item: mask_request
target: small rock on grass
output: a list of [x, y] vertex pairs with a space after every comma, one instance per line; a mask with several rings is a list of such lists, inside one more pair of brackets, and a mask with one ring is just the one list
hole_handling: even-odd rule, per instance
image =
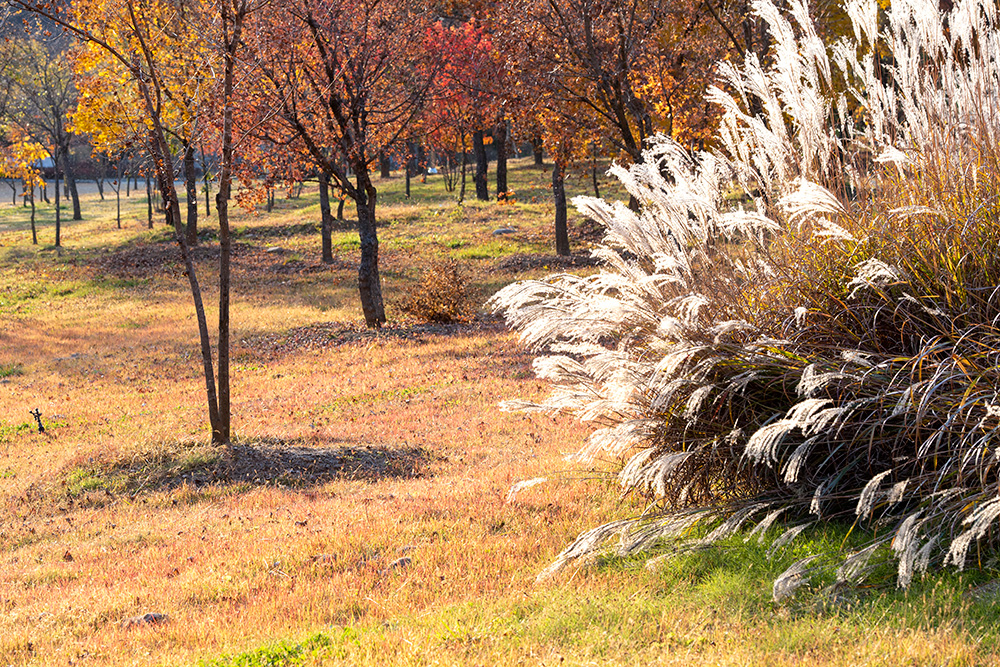
[[314, 563], [331, 563], [335, 562], [339, 559], [336, 554], [322, 553], [324, 554], [317, 554], [310, 557], [310, 561]]
[[168, 616], [164, 614], [156, 612], [150, 612], [145, 614], [128, 618], [122, 624], [124, 628], [128, 629], [141, 626], [153, 625], [157, 625], [165, 623], [169, 620]]
[[380, 572], [380, 576], [385, 576], [394, 570], [407, 567], [412, 564], [412, 559], [408, 556], [403, 556], [389, 564], [385, 569]]

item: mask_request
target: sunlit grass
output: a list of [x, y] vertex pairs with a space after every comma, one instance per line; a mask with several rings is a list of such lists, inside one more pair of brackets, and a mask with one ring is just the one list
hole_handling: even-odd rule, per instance
[[[815, 653], [818, 665], [889, 656], [885, 665], [941, 656], [974, 663], [982, 657], [972, 625], [921, 626], [921, 605], [914, 603], [915, 622], [879, 616], [842, 618], [741, 597], [741, 567], [760, 562], [760, 554], [735, 555], [730, 563], [679, 561], [676, 568], [650, 574], [628, 562], [605, 563], [538, 586], [534, 577], [580, 530], [610, 516], [629, 516], [642, 508], [620, 502], [618, 489], [603, 475], [581, 471], [563, 457], [579, 448], [591, 429], [560, 418], [499, 412], [497, 403], [514, 395], [539, 401], [547, 390], [512, 336], [486, 317], [471, 325], [425, 326], [397, 315], [392, 305], [417, 283], [424, 263], [446, 257], [464, 262], [481, 297], [519, 276], [545, 274], [541, 266], [522, 274], [496, 272], [497, 259], [512, 252], [543, 251], [551, 236], [546, 174], [522, 164], [511, 173], [522, 205], [468, 203], [460, 209], [437, 182], [413, 183], [413, 199], [403, 199], [401, 177], [382, 183], [382, 261], [391, 325], [378, 334], [364, 330], [357, 303], [355, 234], [345, 222], [333, 266], [319, 262], [318, 210], [312, 185], [297, 200], [278, 197], [275, 212], [237, 213], [237, 241], [261, 251], [236, 271], [233, 310], [233, 412], [237, 446], [262, 449], [277, 443], [309, 453], [342, 452], [359, 460], [320, 479], [260, 467], [255, 478], [225, 474], [226, 452], [209, 445], [194, 318], [184, 277], [159, 266], [109, 269], [105, 259], [136, 249], [169, 248], [169, 232], [160, 220], [147, 231], [143, 197], [130, 198], [121, 232], [113, 221], [113, 204], [84, 200], [84, 221], [66, 226], [62, 253], [31, 246], [22, 209], [0, 208], [0, 488], [0, 664], [184, 665], [221, 659], [224, 664], [544, 664], [753, 663], [799, 664]], [[198, 262], [211, 320], [216, 316], [211, 259]], [[381, 478], [363, 467], [418, 453], [414, 469], [388, 466]], [[166, 624], [128, 627], [122, 622], [147, 612], [165, 613]], [[507, 500], [512, 484], [543, 475], [550, 479]], [[212, 248], [212, 218], [202, 221], [204, 248]], [[40, 217], [39, 234], [49, 240], [51, 219]], [[39, 434], [30, 410], [39, 409], [46, 432]], [[492, 236], [500, 225], [518, 228], [513, 235]], [[310, 268], [280, 271], [295, 262]]]

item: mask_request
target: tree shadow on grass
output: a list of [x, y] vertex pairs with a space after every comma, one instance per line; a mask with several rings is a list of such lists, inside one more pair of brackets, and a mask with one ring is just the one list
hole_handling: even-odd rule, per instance
[[426, 449], [410, 446], [359, 445], [343, 444], [320, 446], [299, 439], [256, 438], [236, 441], [228, 446], [212, 445], [199, 442], [161, 444], [109, 461], [95, 461], [69, 467], [59, 483], [64, 499], [80, 504], [93, 505], [124, 496], [137, 497], [144, 494], [187, 487], [279, 486], [293, 488], [307, 488], [338, 480], [363, 480], [375, 482], [385, 479], [404, 479], [422, 477], [429, 474], [430, 464], [437, 458]]
[[257, 361], [271, 361], [292, 353], [308, 350], [335, 348], [355, 344], [365, 345], [375, 341], [399, 340], [419, 344], [437, 337], [475, 335], [485, 332], [500, 332], [504, 330], [503, 322], [494, 317], [484, 315], [469, 323], [405, 323], [391, 322], [379, 329], [366, 328], [362, 324], [347, 322], [324, 322], [292, 328], [283, 332], [271, 332], [244, 336], [233, 344], [233, 358], [242, 363]]

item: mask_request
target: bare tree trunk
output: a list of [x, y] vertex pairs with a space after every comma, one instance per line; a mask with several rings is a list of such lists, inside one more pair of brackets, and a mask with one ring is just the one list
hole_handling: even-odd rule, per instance
[[555, 230], [556, 250], [558, 255], [563, 256], [570, 255], [567, 220], [567, 206], [564, 181], [565, 171], [564, 165], [561, 160], [557, 159], [553, 163], [552, 178], [552, 187], [555, 206]]
[[344, 209], [346, 200], [345, 196], [341, 193], [338, 204], [337, 215], [337, 220], [342, 221], [344, 220]]
[[379, 153], [379, 160], [380, 178], [387, 179], [391, 177], [391, 163], [389, 158], [384, 151]]
[[600, 192], [598, 178], [596, 157], [596, 148], [592, 145], [591, 158], [591, 169], [592, 183], [595, 197], [600, 199]]
[[34, 188], [29, 188], [30, 192], [30, 197], [29, 195], [31, 210], [31, 219], [30, 217], [32, 236], [32, 244], [37, 246], [38, 242], [37, 240], [36, 219], [36, 210]]
[[213, 430], [213, 441], [228, 444], [231, 438], [230, 375], [230, 330], [231, 240], [228, 213], [228, 202], [231, 195], [231, 188], [233, 161], [233, 111], [232, 107], [235, 63], [235, 55], [240, 43], [242, 24], [247, 5], [237, 6], [237, 12], [235, 17], [229, 15], [229, 2], [222, 2], [222, 26], [225, 61], [223, 84], [223, 103], [222, 159], [220, 167], [220, 189], [216, 197], [216, 208], [219, 221], [220, 239], [219, 308], [218, 331], [218, 428]]
[[55, 179], [55, 185], [54, 189], [55, 193], [55, 247], [61, 247], [61, 220], [60, 201], [59, 174], [56, 170]]
[[[213, 442], [225, 442], [220, 439], [223, 430], [220, 420], [219, 401], [216, 385], [211, 343], [202, 295], [194, 266], [185, 237], [185, 231], [180, 212], [179, 202], [173, 179], [174, 172], [169, 147], [147, 83], [140, 79], [138, 84], [151, 126], [148, 132], [148, 147], [152, 157], [160, 192], [164, 202], [167, 220], [173, 227], [193, 299], [198, 328], [207, 399]], [[228, 271], [228, 254], [224, 249], [220, 263], [220, 300], [223, 295], [228, 299], [228, 277], [222, 278], [223, 271]], [[228, 306], [224, 311], [220, 308], [220, 319], [224, 314], [228, 321]], [[224, 347], [220, 331], [220, 352]]]
[[380, 328], [386, 321], [382, 296], [378, 263], [378, 242], [375, 216], [377, 192], [369, 176], [367, 164], [359, 160], [352, 165], [354, 169], [357, 193], [356, 204], [358, 215], [358, 228], [361, 247], [361, 261], [359, 267], [359, 290], [361, 303], [367, 328]]
[[187, 212], [186, 225], [186, 240], [189, 246], [194, 246], [198, 244], [198, 226], [197, 222], [198, 214], [197, 188], [195, 166], [195, 148], [193, 144], [187, 144], [184, 151], [183, 164], [185, 179]]
[[150, 181], [148, 174], [145, 176], [147, 196], [147, 206], [148, 228], [153, 229], [153, 214], [152, 193]]
[[534, 161], [534, 166], [539, 167], [543, 166], [543, 143], [540, 136], [534, 136], [531, 141]]
[[69, 156], [68, 145], [61, 156], [62, 159], [64, 182], [71, 199], [73, 212], [72, 217], [73, 220], [82, 220], [82, 214], [80, 202], [75, 176], [72, 171]]
[[203, 181], [205, 192], [205, 213], [206, 217], [211, 215], [210, 204], [210, 180], [209, 171], [204, 149], [203, 147], [201, 151], [202, 157]]
[[122, 171], [122, 159], [117, 159], [116, 166], [115, 177], [113, 181], [116, 198], [116, 220], [117, 228], [121, 230], [120, 199], [120, 193], [122, 185], [121, 181]]
[[477, 199], [481, 201], [489, 201], [487, 174], [488, 165], [484, 140], [484, 131], [478, 130], [473, 133], [473, 150], [476, 163], [476, 171], [474, 177], [474, 181]]
[[494, 131], [494, 142], [497, 152], [496, 182], [498, 201], [502, 199], [506, 199], [508, 190], [507, 175], [507, 153], [508, 149], [507, 144], [508, 135], [506, 119], [501, 117], [496, 124]]
[[468, 158], [466, 146], [466, 136], [463, 131], [461, 136], [462, 150], [461, 175], [461, 180], [460, 191], [458, 199], [459, 204], [463, 203], [466, 190], [467, 176], [466, 178]]
[[321, 232], [322, 254], [322, 261], [326, 263], [333, 263], [332, 248], [332, 230], [333, 222], [331, 212], [329, 195], [330, 177], [324, 172], [320, 170], [319, 179], [319, 196], [321, 215]]
[[424, 144], [421, 143], [416, 145], [417, 157], [417, 165], [418, 171], [421, 177], [421, 183], [426, 183], [427, 169], [427, 165], [426, 150]]

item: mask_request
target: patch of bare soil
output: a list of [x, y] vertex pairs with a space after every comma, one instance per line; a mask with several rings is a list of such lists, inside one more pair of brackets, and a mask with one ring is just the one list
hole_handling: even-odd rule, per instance
[[339, 322], [328, 322], [293, 328], [281, 333], [269, 333], [244, 337], [237, 341], [234, 347], [234, 358], [244, 361], [253, 360], [271, 360], [290, 353], [306, 350], [316, 350], [389, 339], [404, 340], [419, 343], [431, 336], [448, 336], [466, 334], [485, 330], [498, 331], [503, 329], [501, 319], [483, 316], [469, 323], [389, 324], [377, 330], [367, 328], [358, 324]]
[[[138, 244], [109, 253], [94, 259], [91, 265], [95, 274], [122, 278], [180, 277], [185, 274], [179, 248], [172, 242]], [[320, 272], [338, 268], [349, 268], [355, 265], [337, 260], [332, 264], [325, 264], [315, 258], [301, 259], [281, 248], [260, 246], [237, 242], [232, 244], [232, 271], [235, 278], [257, 278], [278, 275], [299, 275]], [[221, 253], [218, 245], [201, 244], [191, 250], [192, 258], [195, 263], [208, 262], [218, 262]]]
[[596, 266], [600, 263], [587, 252], [568, 256], [527, 254], [516, 254], [505, 257], [496, 263], [495, 270], [504, 273], [516, 273], [545, 268], [554, 270], [572, 268]]
[[432, 457], [428, 451], [418, 447], [403, 446], [399, 447], [371, 446], [313, 447], [271, 439], [244, 444], [233, 444], [226, 448], [218, 460], [199, 469], [192, 470], [179, 476], [165, 477], [159, 486], [174, 486], [187, 482], [196, 484], [249, 482], [255, 484], [279, 483], [297, 487], [320, 484], [337, 479], [360, 479], [374, 481], [389, 478], [413, 478], [423, 476]]
[[441, 459], [424, 448], [406, 445], [333, 445], [321, 446], [303, 441], [274, 438], [259, 438], [223, 446], [194, 443], [177, 443], [162, 445], [109, 461], [89, 460], [86, 464], [71, 466], [64, 471], [61, 482], [48, 492], [41, 489], [30, 489], [21, 502], [36, 505], [52, 495], [72, 506], [101, 506], [121, 495], [136, 497], [146, 493], [192, 486], [247, 484], [256, 486], [277, 485], [298, 488], [314, 486], [336, 480], [364, 480], [375, 482], [385, 479], [406, 479], [428, 475], [432, 462]]

